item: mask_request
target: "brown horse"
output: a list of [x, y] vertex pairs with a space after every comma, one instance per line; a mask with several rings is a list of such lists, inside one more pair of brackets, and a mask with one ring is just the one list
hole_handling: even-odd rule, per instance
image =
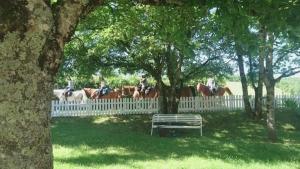
[[209, 88], [209, 87], [203, 84], [199, 83], [197, 85], [197, 91], [200, 93], [202, 93], [202, 95], [207, 96], [223, 96], [225, 93], [226, 92], [230, 95], [232, 95], [232, 93], [228, 87], [218, 87], [216, 93], [212, 93]]
[[122, 86], [122, 97], [132, 97], [134, 93], [135, 89], [135, 86]]
[[179, 93], [180, 97], [195, 97], [195, 88], [192, 86], [185, 86], [181, 88]]
[[116, 99], [121, 98], [121, 90], [119, 89], [115, 89], [114, 91], [110, 91], [108, 94], [100, 96], [101, 95], [98, 95], [96, 91], [98, 89], [89, 88], [85, 88], [82, 90], [84, 90], [88, 98], [95, 99]]
[[151, 88], [151, 89], [148, 94], [145, 94], [145, 92], [140, 92], [138, 87], [135, 87], [135, 90], [133, 94], [133, 98], [157, 98], [159, 95], [159, 91], [155, 88]]

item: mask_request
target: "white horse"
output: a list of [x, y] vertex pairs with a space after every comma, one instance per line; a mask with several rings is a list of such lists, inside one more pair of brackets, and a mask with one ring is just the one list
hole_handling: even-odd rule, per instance
[[66, 89], [54, 89], [53, 92], [55, 96], [60, 100], [58, 101], [71, 101], [80, 102], [84, 102], [88, 99], [85, 92], [83, 91], [85, 90], [80, 90], [72, 91], [72, 95], [67, 97], [66, 98], [64, 94], [65, 90]]

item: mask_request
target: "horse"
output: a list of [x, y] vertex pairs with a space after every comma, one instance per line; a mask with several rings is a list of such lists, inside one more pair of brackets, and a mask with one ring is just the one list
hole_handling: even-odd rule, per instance
[[185, 86], [181, 88], [179, 92], [179, 96], [182, 97], [195, 97], [195, 90], [194, 86]]
[[89, 88], [85, 88], [83, 89], [86, 94], [87, 97], [93, 99], [116, 99], [121, 98], [121, 91], [120, 89], [116, 89], [113, 91], [108, 92], [110, 93], [104, 94], [106, 95], [99, 96], [96, 91], [97, 91], [97, 89]]
[[158, 92], [157, 88], [151, 88], [148, 94], [145, 94], [145, 92], [141, 92], [139, 91], [139, 87], [135, 87], [135, 90], [133, 94], [133, 98], [157, 98], [159, 95], [159, 90]]
[[82, 90], [79, 90], [73, 91], [71, 96], [66, 97], [65, 94], [65, 89], [54, 89], [53, 92], [55, 96], [60, 100], [58, 101], [74, 101], [79, 102], [86, 101], [87, 99], [86, 93]]
[[122, 86], [122, 97], [132, 97], [134, 93], [135, 89], [135, 86]]
[[198, 83], [196, 89], [197, 87], [197, 91], [200, 93], [202, 93], [202, 95], [207, 96], [223, 96], [225, 93], [226, 91], [229, 95], [233, 95], [232, 94], [231, 90], [227, 87], [218, 87], [216, 91], [216, 93], [212, 93], [209, 88], [209, 87], [201, 83]]

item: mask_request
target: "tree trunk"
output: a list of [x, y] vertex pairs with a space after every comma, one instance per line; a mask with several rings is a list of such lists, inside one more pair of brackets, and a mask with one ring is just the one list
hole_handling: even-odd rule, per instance
[[160, 91], [160, 95], [158, 99], [159, 103], [159, 113], [163, 113], [164, 114], [168, 112], [168, 108], [167, 103], [168, 105], [166, 93], [166, 88], [163, 82], [162, 81], [161, 77], [159, 75], [159, 78], [157, 80], [158, 90]]
[[236, 46], [237, 60], [239, 68], [240, 77], [242, 86], [243, 95], [243, 99], [245, 107], [245, 109], [246, 113], [250, 116], [254, 116], [253, 115], [250, 102], [249, 100], [248, 89], [247, 79], [245, 74], [244, 67], [244, 62], [243, 57], [240, 51], [239, 47]]
[[176, 86], [174, 87], [175, 86], [171, 86], [170, 92], [167, 94], [169, 95], [168, 100], [168, 114], [177, 114], [178, 112], [179, 97], [178, 99], [177, 97]]
[[[251, 85], [254, 90], [255, 94], [254, 95], [255, 98], [254, 99], [255, 103], [254, 101], [254, 111], [256, 111], [258, 99], [257, 94], [258, 92], [256, 84], [257, 81], [255, 77], [256, 73], [255, 71], [254, 62], [252, 56], [248, 55], [249, 65], [249, 78]], [[255, 117], [255, 115], [257, 114], [253, 113]]]
[[11, 168], [31, 168], [44, 169], [53, 168], [52, 155], [52, 150], [50, 128], [50, 107], [53, 90], [53, 79], [57, 71], [62, 58], [63, 46], [73, 33], [80, 16], [86, 11], [91, 9], [87, 4], [96, 5], [95, 1], [91, 2], [70, 1], [66, 0], [58, 4], [55, 9], [51, 9], [51, 5], [45, 1], [32, 0], [30, 1], [22, 0], [24, 1], [6, 1], [0, 4], [0, 49], [1, 63], [0, 72], [1, 77], [0, 84], [0, 118], [1, 122], [0, 143], [0, 168], [10, 169]]
[[168, 91], [168, 113], [173, 114], [177, 114], [178, 112], [179, 96], [176, 89], [179, 88], [180, 84], [181, 70], [182, 61], [182, 57], [180, 55], [178, 59], [175, 53], [171, 48], [171, 47], [170, 43], [167, 48], [166, 62], [167, 68], [167, 75], [169, 79], [170, 83], [170, 88]]
[[274, 103], [274, 84], [266, 85], [267, 91], [267, 120], [268, 138], [273, 142], [275, 142], [277, 139], [276, 129], [275, 124], [276, 126], [275, 120]]
[[[52, 148], [50, 136], [50, 107], [53, 86], [52, 85], [52, 76], [44, 72], [38, 64], [44, 46], [47, 38], [48, 31], [42, 32], [21, 32], [17, 31], [5, 34], [0, 45], [1, 66], [0, 69], [1, 75], [0, 114], [1, 125], [0, 140], [0, 150], [1, 154], [0, 158], [1, 168], [53, 168], [52, 159]], [[44, 12], [46, 13], [45, 18], [50, 15], [49, 10]], [[49, 30], [51, 25], [47, 25]], [[51, 19], [49, 23], [51, 24]]]
[[265, 76], [266, 74], [264, 81], [266, 86], [267, 92], [267, 122], [268, 138], [273, 142], [277, 141], [277, 137], [275, 125], [275, 118], [274, 105], [274, 101], [275, 89], [274, 91], [275, 85], [275, 81], [273, 73], [273, 48], [274, 38], [272, 33], [270, 33], [269, 36], [268, 49], [268, 54], [266, 58], [265, 59], [266, 63], [266, 67]]
[[[0, 149], [1, 154], [0, 161], [1, 168], [53, 168], [52, 159], [52, 149], [50, 135], [50, 107], [52, 92], [52, 78], [48, 75], [44, 74], [36, 64], [37, 54], [33, 52], [27, 51], [29, 53], [19, 53], [15, 52], [18, 50], [31, 49], [30, 45], [35, 44], [34, 40], [40, 41], [40, 39], [32, 37], [32, 40], [26, 42], [17, 40], [14, 34], [6, 36], [7, 39], [0, 45], [0, 55], [5, 57], [1, 61], [1, 65], [7, 65], [0, 68], [1, 76], [4, 79], [1, 84], [1, 91], [0, 98], [1, 102], [0, 107], [1, 130], [0, 135], [1, 144]], [[24, 60], [15, 60], [15, 58], [19, 58], [23, 55], [27, 58]], [[14, 42], [19, 42], [19, 46]]]
[[262, 27], [260, 31], [260, 35], [259, 36], [260, 40], [259, 53], [259, 74], [257, 88], [255, 95], [256, 99], [255, 107], [256, 117], [260, 119], [262, 116], [263, 108], [262, 110], [263, 104], [263, 85], [265, 73], [264, 70], [264, 60], [266, 56], [265, 48], [266, 46], [265, 41], [266, 43], [266, 31], [264, 27]]

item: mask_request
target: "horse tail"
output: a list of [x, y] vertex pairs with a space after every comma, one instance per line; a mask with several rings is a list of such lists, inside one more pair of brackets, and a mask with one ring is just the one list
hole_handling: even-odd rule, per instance
[[83, 96], [82, 98], [82, 102], [84, 102], [88, 100], [88, 98], [86, 94], [85, 90], [82, 89], [81, 91]]
[[196, 95], [196, 88], [193, 86], [189, 86], [190, 89], [192, 93], [192, 96], [195, 97]]

